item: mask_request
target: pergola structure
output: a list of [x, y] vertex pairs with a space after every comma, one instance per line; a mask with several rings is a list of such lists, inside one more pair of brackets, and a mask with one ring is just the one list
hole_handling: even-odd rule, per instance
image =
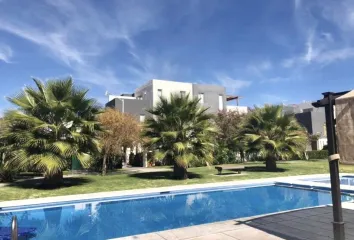
[[348, 93], [349, 91], [335, 93], [329, 92], [323, 93], [324, 98], [315, 102], [311, 104], [317, 108], [321, 107], [325, 107], [326, 124], [327, 134], [329, 161], [330, 175], [331, 185], [331, 189], [333, 208], [333, 231], [335, 240], [345, 240], [345, 233], [343, 217], [342, 212], [341, 195], [339, 173], [339, 164], [338, 162], [340, 158], [337, 147], [335, 126], [336, 122], [334, 112], [335, 100], [340, 97]]
[[233, 95], [229, 95], [227, 96], [226, 97], [226, 101], [229, 101], [236, 100], [237, 106], [239, 106], [239, 99], [243, 98], [241, 96]]

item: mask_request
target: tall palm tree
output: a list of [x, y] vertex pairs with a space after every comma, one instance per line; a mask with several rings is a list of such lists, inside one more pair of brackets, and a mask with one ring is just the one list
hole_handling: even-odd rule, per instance
[[303, 127], [298, 123], [294, 116], [290, 115], [283, 115], [283, 106], [273, 106], [267, 105], [262, 108], [257, 108], [247, 116], [243, 124], [240, 132], [240, 136], [244, 142], [248, 153], [255, 153], [262, 157], [266, 162], [266, 166], [267, 170], [276, 170], [276, 161], [279, 160], [289, 159], [295, 155], [301, 155], [305, 150], [307, 142], [307, 134]]
[[214, 146], [213, 143], [213, 134], [216, 132], [210, 120], [212, 117], [210, 114], [206, 113], [207, 109], [203, 108], [199, 105], [199, 99], [190, 99], [189, 95], [172, 94], [169, 100], [163, 97], [161, 97], [159, 102], [156, 107], [148, 111], [154, 116], [146, 120], [144, 136], [148, 138], [148, 145], [156, 151], [156, 158], [169, 160], [174, 163], [174, 176], [179, 179], [184, 179], [188, 178], [187, 169], [190, 162], [198, 160], [199, 161], [211, 162], [213, 159], [212, 154]]
[[7, 98], [10, 102], [16, 105], [19, 109], [6, 112], [4, 118], [8, 125], [8, 130], [1, 136], [7, 143], [7, 147], [10, 151], [9, 162], [10, 166], [25, 170], [29, 168], [35, 169], [44, 173], [45, 183], [49, 183], [56, 184], [62, 180], [63, 174], [63, 170], [68, 167], [72, 158], [77, 158], [84, 166], [89, 163], [93, 156], [100, 151], [99, 144], [97, 137], [100, 130], [100, 125], [96, 120], [96, 116], [100, 111], [95, 100], [86, 97], [88, 90], [78, 88], [74, 87], [72, 79], [69, 78], [64, 80], [51, 80], [44, 83], [38, 80], [34, 79], [37, 88], [25, 87], [22, 92], [14, 97]]

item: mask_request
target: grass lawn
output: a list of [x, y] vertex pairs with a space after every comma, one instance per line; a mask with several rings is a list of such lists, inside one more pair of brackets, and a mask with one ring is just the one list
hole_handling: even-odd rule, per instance
[[[35, 198], [64, 195], [88, 193], [134, 189], [143, 188], [148, 188], [177, 185], [195, 184], [239, 180], [299, 175], [328, 173], [328, 161], [324, 160], [317, 161], [298, 161], [278, 162], [279, 171], [275, 172], [266, 172], [263, 163], [246, 163], [247, 170], [240, 175], [234, 174], [230, 171], [224, 171], [222, 176], [214, 175], [218, 172], [212, 167], [208, 167], [192, 168], [188, 169], [191, 178], [187, 180], [175, 180], [170, 178], [172, 169], [168, 168], [163, 168], [163, 172], [156, 172], [127, 174], [120, 170], [117, 174], [108, 175], [103, 177], [98, 175], [86, 175], [66, 179], [65, 186], [55, 189], [41, 189], [38, 180], [28, 180], [18, 183], [14, 183], [9, 186], [0, 187], [0, 201]], [[354, 173], [354, 166], [348, 165], [340, 165], [340, 172]]]

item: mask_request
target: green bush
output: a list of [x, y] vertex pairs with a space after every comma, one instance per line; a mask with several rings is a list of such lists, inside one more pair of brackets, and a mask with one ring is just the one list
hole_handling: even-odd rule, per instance
[[201, 159], [199, 160], [200, 159], [189, 162], [188, 167], [201, 167], [206, 166], [206, 162]]
[[236, 158], [236, 153], [230, 149], [226, 147], [219, 147], [214, 153], [214, 164], [225, 164], [236, 163], [238, 162]]
[[307, 151], [308, 159], [327, 159], [328, 157], [328, 150], [317, 150], [313, 151]]
[[17, 171], [13, 169], [11, 169], [8, 167], [4, 166], [0, 166], [0, 182], [12, 182], [17, 174]]

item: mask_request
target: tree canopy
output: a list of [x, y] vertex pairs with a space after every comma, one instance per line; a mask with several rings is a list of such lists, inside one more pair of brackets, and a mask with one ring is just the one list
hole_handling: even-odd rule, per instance
[[299, 124], [294, 116], [283, 114], [283, 106], [273, 106], [267, 105], [262, 108], [257, 108], [247, 116], [243, 124], [240, 132], [240, 136], [244, 142], [248, 153], [256, 153], [266, 161], [266, 166], [268, 170], [276, 170], [276, 160], [284, 160], [297, 155], [301, 155], [305, 151], [307, 142], [307, 134], [305, 129]]
[[71, 78], [61, 80], [51, 80], [43, 82], [34, 78], [35, 88], [27, 86], [20, 93], [13, 97], [7, 99], [16, 106], [18, 110], [11, 110], [6, 112], [4, 118], [8, 127], [6, 131], [1, 137], [7, 144], [6, 148], [9, 150], [9, 164], [21, 170], [34, 169], [43, 173], [47, 183], [61, 181], [62, 177], [62, 171], [67, 168], [73, 158], [77, 158], [83, 166], [87, 165], [94, 156], [100, 152], [100, 147], [98, 139], [98, 134], [101, 128], [99, 123], [96, 118], [100, 110], [95, 100], [87, 97], [88, 90], [75, 87]]
[[176, 178], [184, 179], [187, 178], [187, 169], [190, 162], [195, 161], [202, 161], [208, 163], [213, 161], [212, 153], [214, 148], [213, 139], [216, 130], [211, 121], [212, 115], [208, 114], [206, 108], [201, 107], [199, 100], [195, 98], [191, 99], [189, 95], [172, 94], [169, 99], [162, 97], [156, 106], [148, 112], [154, 116], [147, 119], [145, 128], [144, 136], [148, 137], [148, 145], [156, 151], [157, 158], [171, 160], [174, 164], [174, 174]]
[[106, 173], [106, 163], [107, 157], [120, 154], [122, 152], [122, 148], [127, 147], [137, 146], [141, 139], [141, 126], [139, 122], [131, 115], [123, 113], [111, 108], [107, 108], [104, 112], [99, 115], [99, 120], [105, 130], [100, 134], [100, 139], [102, 146], [103, 161], [102, 174], [105, 175]]

